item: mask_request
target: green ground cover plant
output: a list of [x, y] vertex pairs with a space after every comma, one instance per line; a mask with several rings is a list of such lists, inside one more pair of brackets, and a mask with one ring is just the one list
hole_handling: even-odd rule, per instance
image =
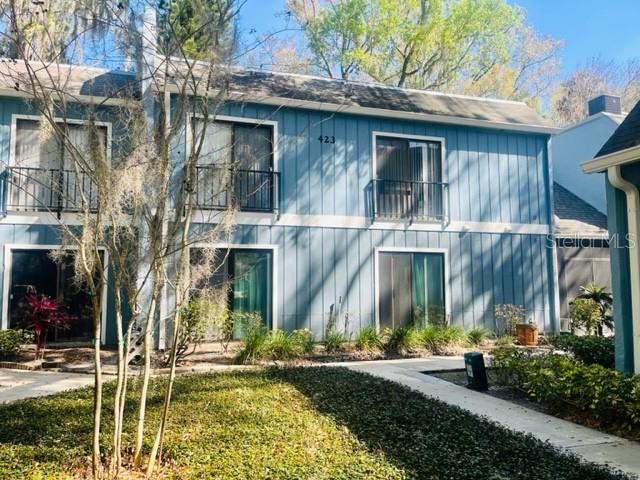
[[[530, 436], [514, 432], [391, 382], [345, 369], [321, 367], [296, 367], [181, 376], [176, 379], [174, 405], [167, 432], [161, 477], [171, 479], [356, 479], [453, 479], [620, 480], [629, 478], [602, 467], [586, 464]], [[41, 479], [84, 478], [89, 462], [91, 430], [91, 390], [83, 389], [46, 398], [21, 401], [0, 407], [0, 477], [15, 480], [36, 478]], [[159, 418], [164, 377], [152, 380], [148, 412], [150, 424], [156, 423]], [[134, 429], [134, 400], [139, 388], [135, 380], [126, 404], [125, 445], [131, 442]], [[107, 407], [113, 400], [113, 383], [104, 388]], [[103, 441], [108, 444], [108, 431], [105, 427]]]

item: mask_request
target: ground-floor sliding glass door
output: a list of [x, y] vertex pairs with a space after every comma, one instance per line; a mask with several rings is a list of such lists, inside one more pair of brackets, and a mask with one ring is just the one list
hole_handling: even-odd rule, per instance
[[[208, 285], [213, 288], [223, 288], [228, 291], [227, 302], [228, 307], [232, 312], [236, 312], [259, 315], [263, 325], [268, 328], [272, 327], [273, 293], [273, 251], [269, 249], [233, 248], [231, 249], [215, 249], [215, 258], [211, 263], [211, 274], [207, 280]], [[192, 248], [190, 253], [192, 265], [198, 265], [208, 255], [203, 255], [203, 249]], [[235, 329], [235, 336], [241, 336], [242, 326], [238, 325]]]
[[440, 324], [446, 321], [445, 301], [444, 253], [398, 252], [378, 252], [379, 325], [381, 329], [412, 325]]
[[69, 319], [69, 329], [59, 329], [49, 333], [49, 341], [87, 341], [92, 337], [93, 325], [93, 319], [90, 293], [85, 284], [78, 284], [74, 275], [73, 256], [72, 252], [65, 256], [54, 261], [50, 249], [25, 249], [11, 249], [10, 282], [8, 291], [9, 295], [9, 326], [12, 328], [21, 326], [21, 313], [24, 308], [25, 297], [27, 293], [43, 294], [57, 300], [62, 309]]

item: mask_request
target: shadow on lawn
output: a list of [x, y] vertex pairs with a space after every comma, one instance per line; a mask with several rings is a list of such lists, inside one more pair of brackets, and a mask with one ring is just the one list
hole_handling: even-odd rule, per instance
[[383, 452], [388, 460], [407, 473], [408, 478], [433, 479], [529, 479], [604, 480], [629, 478], [623, 475], [613, 473], [602, 467], [581, 463], [576, 457], [560, 453], [550, 445], [539, 441], [531, 436], [513, 432], [455, 407], [426, 397], [405, 387], [368, 375], [340, 368], [319, 367], [270, 369], [268, 373], [271, 377], [289, 383], [308, 398], [311, 405], [320, 412], [333, 418], [335, 422], [346, 427], [371, 450]]

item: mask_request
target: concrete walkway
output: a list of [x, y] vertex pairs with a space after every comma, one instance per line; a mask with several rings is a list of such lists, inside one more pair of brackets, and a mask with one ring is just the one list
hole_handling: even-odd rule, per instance
[[31, 371], [7, 369], [0, 369], [0, 403], [6, 403], [20, 399], [37, 397], [50, 395], [68, 390], [93, 384], [93, 375], [70, 373], [66, 373], [39, 371]]
[[355, 370], [368, 373], [405, 385], [426, 395], [460, 407], [517, 431], [529, 433], [543, 441], [547, 441], [553, 445], [570, 451], [590, 462], [608, 465], [633, 475], [640, 475], [640, 443], [627, 440], [588, 428], [493, 397], [483, 393], [477, 392], [425, 374], [420, 372], [447, 369], [464, 368], [464, 363], [462, 357], [433, 357], [426, 359], [345, 363], [339, 365]]

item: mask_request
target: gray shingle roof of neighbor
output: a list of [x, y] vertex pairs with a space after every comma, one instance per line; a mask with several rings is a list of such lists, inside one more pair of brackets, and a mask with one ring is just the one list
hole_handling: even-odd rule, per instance
[[632, 110], [628, 114], [624, 121], [618, 127], [612, 135], [603, 146], [598, 153], [595, 158], [600, 157], [640, 145], [640, 102], [638, 102]]
[[115, 71], [87, 66], [75, 66], [55, 63], [45, 64], [38, 62], [29, 62], [30, 69], [28, 69], [23, 61], [0, 58], [0, 89], [20, 93], [29, 94], [29, 89], [34, 77], [45, 88], [61, 90], [71, 97], [77, 96], [105, 98], [126, 98], [139, 96], [139, 87], [134, 73]]
[[[354, 108], [375, 109], [385, 111], [427, 115], [479, 121], [499, 125], [515, 125], [553, 129], [551, 124], [525, 103], [520, 102], [473, 97], [420, 90], [397, 88], [379, 84], [351, 81], [346, 81], [312, 76], [236, 68], [224, 69], [212, 72], [209, 64], [197, 63], [192, 67], [193, 81], [198, 90], [224, 89], [248, 101], [269, 99], [271, 103], [277, 103], [280, 98], [301, 108], [316, 108], [320, 105], [328, 108], [334, 105], [336, 111], [352, 112]], [[169, 59], [170, 65], [168, 83], [176, 86], [183, 81], [186, 68], [180, 59]]]
[[568, 236], [583, 238], [602, 237], [608, 235], [607, 226], [607, 216], [585, 201], [556, 182], [554, 182], [554, 222], [556, 229], [556, 233], [559, 237]]

